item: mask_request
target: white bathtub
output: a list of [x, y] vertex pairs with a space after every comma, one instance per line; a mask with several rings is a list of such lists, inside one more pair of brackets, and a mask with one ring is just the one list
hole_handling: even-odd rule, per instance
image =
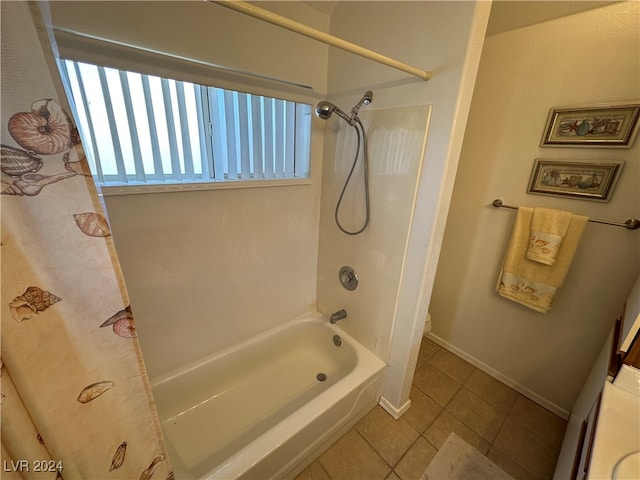
[[[290, 478], [298, 473], [320, 453], [377, 404], [383, 387], [385, 364], [338, 327], [333, 325], [320, 313], [313, 313], [154, 380], [151, 384], [176, 479], [257, 479]], [[334, 344], [334, 335], [340, 335], [341, 346]]]

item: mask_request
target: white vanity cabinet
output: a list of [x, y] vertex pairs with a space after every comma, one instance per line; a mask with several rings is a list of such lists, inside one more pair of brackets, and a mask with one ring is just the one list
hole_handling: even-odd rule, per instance
[[[640, 448], [640, 393], [636, 384], [629, 393], [620, 378], [615, 381], [624, 359], [631, 364], [636, 356], [631, 352], [640, 350], [640, 339], [637, 338], [640, 325], [640, 276], [639, 276], [625, 305], [623, 313], [616, 321], [572, 409], [554, 475], [554, 480], [573, 480], [613, 478], [615, 470], [620, 461]], [[637, 366], [627, 364], [625, 374], [640, 373]], [[619, 416], [620, 411], [626, 416], [623, 420]]]
[[604, 384], [607, 380], [613, 330], [612, 330], [601, 350], [600, 354], [593, 367], [571, 412], [554, 475], [554, 480], [582, 480], [586, 474], [587, 462], [591, 443], [594, 433], [594, 426], [597, 420], [598, 405]]

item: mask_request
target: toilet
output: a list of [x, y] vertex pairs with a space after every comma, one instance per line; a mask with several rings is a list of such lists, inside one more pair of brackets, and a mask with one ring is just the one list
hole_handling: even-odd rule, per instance
[[429, 312], [427, 312], [424, 329], [423, 336], [427, 337], [427, 333], [431, 331], [432, 323], [432, 321], [431, 316]]

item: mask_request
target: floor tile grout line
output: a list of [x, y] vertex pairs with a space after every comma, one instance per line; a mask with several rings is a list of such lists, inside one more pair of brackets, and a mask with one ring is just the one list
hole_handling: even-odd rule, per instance
[[416, 438], [409, 446], [400, 458], [392, 467], [392, 471], [396, 472], [395, 471], [395, 468], [399, 465], [402, 460], [408, 453], [411, 449], [418, 441], [422, 436], [419, 432]]
[[517, 400], [517, 395], [511, 405], [507, 411], [505, 416], [501, 423], [497, 433], [492, 443], [492, 447], [495, 441], [498, 437], [504, 426], [506, 422], [509, 417], [509, 415], [513, 409]]
[[[393, 467], [389, 463], [367, 439], [354, 425], [351, 430], [352, 430], [368, 445], [372, 448], [375, 453], [387, 466], [390, 470], [384, 478], [386, 479], [391, 472], [393, 472]], [[327, 475], [331, 480], [336, 480], [329, 474], [320, 461], [318, 461]], [[343, 438], [346, 432], [341, 438]]]
[[[421, 435], [427, 441], [431, 443], [424, 435], [430, 427], [445, 411], [476, 434], [481, 438], [485, 440], [489, 445], [487, 452], [487, 454], [482, 454], [486, 457], [490, 450], [494, 448], [494, 443], [498, 436], [511, 411], [514, 407], [516, 403], [518, 393], [510, 406], [500, 427], [494, 439], [490, 441], [485, 438], [478, 432], [455, 415], [447, 409], [452, 400], [459, 391], [466, 385], [467, 379], [464, 384], [461, 384], [460, 386], [447, 402], [445, 406], [442, 406], [426, 392], [420, 389], [417, 385], [413, 384], [416, 388], [435, 402], [443, 408], [440, 412], [427, 428]], [[518, 462], [509, 455], [502, 451], [496, 447], [495, 448], [507, 458], [515, 463], [526, 471], [533, 476], [531, 472]], [[455, 379], [453, 379], [447, 375], [450, 378], [455, 382], [458, 383]], [[432, 367], [437, 368], [435, 365], [430, 364]], [[472, 393], [474, 393], [471, 390], [467, 389]], [[437, 447], [436, 451], [440, 450]], [[474, 394], [480, 398], [478, 395]]]
[[[399, 476], [395, 470], [402, 460], [408, 453], [411, 449], [418, 441], [421, 437], [431, 445], [436, 451], [440, 450], [431, 442], [426, 438], [424, 437], [422, 433], [415, 429], [412, 425], [405, 421], [405, 422], [413, 431], [417, 433], [416, 439], [408, 446], [395, 464], [393, 465], [386, 460], [374, 445], [369, 442], [365, 436], [358, 430], [354, 427], [356, 431], [360, 436], [385, 462], [391, 468], [391, 472], [395, 473]], [[434, 422], [432, 421], [429, 426]], [[398, 418], [396, 421], [400, 421]]]
[[[481, 438], [487, 441], [491, 446], [499, 434], [499, 433], [505, 421], [508, 416], [508, 411], [501, 423], [492, 441], [487, 438], [480, 432], [476, 430], [473, 426], [468, 424], [462, 419], [457, 416], [453, 411], [447, 410], [450, 415], [451, 415], [459, 421], [464, 425], [475, 433]], [[481, 397], [470, 390], [466, 389], [468, 392], [487, 404], [488, 405], [493, 408], [494, 407]], [[453, 399], [461, 389], [465, 388], [464, 385], [454, 395], [449, 402], [447, 406], [453, 401]]]
[[509, 408], [496, 436], [492, 442], [490, 442], [490, 447], [487, 455], [492, 448], [499, 452], [512, 462], [513, 462], [533, 477], [536, 475], [532, 472], [524, 465], [515, 458], [514, 458], [494, 444], [507, 421], [509, 420], [541, 440], [549, 446], [559, 453], [558, 449], [544, 440], [537, 434], [525, 426], [511, 418], [510, 415], [516, 405], [518, 397], [526, 398], [521, 394], [516, 392], [517, 394], [514, 400]]
[[[454, 378], [446, 371], [442, 369], [435, 364], [428, 362], [439, 352], [437, 351], [431, 355], [427, 361], [429, 364], [443, 373], [450, 378], [458, 383], [462, 383], [463, 385], [468, 381], [472, 374], [468, 378], [461, 382]], [[453, 353], [441, 347], [440, 346], [440, 350], [445, 352], [445, 353], [454, 357], [475, 370], [481, 370], [475, 366]]]
[[[488, 440], [487, 438], [483, 437], [481, 433], [475, 430], [471, 425], [467, 425], [464, 421], [452, 413], [455, 417], [479, 435], [486, 440], [492, 445], [496, 440], [501, 431], [516, 403], [518, 397], [516, 396], [510, 406], [506, 410], [505, 415], [501, 422], [497, 432], [493, 440]], [[477, 397], [491, 407], [497, 410], [501, 411], [505, 411], [498, 406], [490, 403], [472, 390], [466, 387], [466, 383], [462, 387], [473, 395]], [[541, 437], [518, 422], [516, 422], [512, 419], [510, 420], [516, 423], [541, 439]], [[520, 395], [519, 393], [516, 395]]]
[[[442, 348], [438, 346], [433, 345], [435, 346], [435, 347], [431, 353], [427, 356], [426, 360], [430, 359], [434, 355]], [[421, 342], [421, 346], [422, 348], [422, 344]]]
[[450, 379], [457, 383], [461, 385], [463, 385], [466, 381], [462, 383], [460, 382], [445, 371], [440, 368], [436, 365], [427, 361], [426, 363], [430, 364], [429, 365], [437, 370], [442, 373]]
[[436, 453], [440, 450], [430, 441], [426, 438], [425, 438], [423, 434], [419, 433], [418, 436], [414, 442], [409, 446], [405, 452], [392, 468], [392, 472], [396, 474], [399, 478], [404, 479], [400, 475], [396, 470], [396, 468], [406, 456], [414, 445], [422, 438], [424, 440], [435, 449]]
[[[491, 404], [480, 395], [466, 387], [477, 368], [472, 365], [474, 370], [462, 383], [436, 365], [429, 362], [440, 350], [445, 350], [438, 346], [429, 356], [423, 357], [424, 361], [416, 370], [428, 364], [430, 368], [434, 368], [455, 383], [456, 389], [449, 399], [442, 405], [416, 384], [412, 382], [412, 386], [436, 404], [440, 411], [422, 431], [417, 430], [411, 423], [404, 421], [417, 435], [416, 439], [408, 445], [397, 461], [393, 464], [386, 460], [378, 450], [354, 425], [353, 429], [360, 438], [365, 441], [390, 470], [386, 475], [385, 480], [391, 473], [402, 479], [395, 469], [407, 456], [409, 452], [421, 438], [434, 448], [437, 453], [438, 449], [425, 435], [442, 414], [446, 412], [489, 444], [487, 453], [483, 455], [487, 458], [489, 453], [493, 448], [509, 460], [533, 477], [536, 476], [514, 458], [495, 446], [495, 442], [508, 419], [534, 436], [554, 451], [559, 451], [556, 446], [510, 416], [521, 394], [517, 392], [509, 407], [505, 409], [506, 413], [500, 424], [498, 431], [493, 440], [489, 441], [482, 435], [448, 409], [455, 396], [464, 388], [469, 392], [482, 400], [493, 408], [500, 410], [499, 406]], [[330, 476], [324, 465], [319, 461], [322, 471], [332, 480], [337, 480]], [[452, 356], [456, 355], [448, 351]]]
[[[482, 453], [482, 455], [488, 458], [488, 455], [492, 448], [494, 448], [500, 452], [506, 458], [520, 467], [533, 477], [535, 475], [531, 472], [523, 465], [515, 459], [495, 446], [495, 440], [497, 439], [498, 433], [492, 442], [482, 436], [481, 434], [465, 423], [451, 412], [447, 410], [447, 413], [453, 416], [457, 420], [476, 434], [482, 439], [486, 441], [489, 445], [486, 453]], [[426, 430], [420, 435], [439, 452], [439, 450], [429, 439], [425, 437]], [[446, 410], [444, 407], [431, 424], [433, 424], [437, 419], [437, 418]], [[504, 418], [503, 425], [506, 420], [507, 417]], [[502, 428], [502, 424], [500, 428]]]
[[[369, 442], [367, 438], [354, 426], [353, 428], [358, 435], [364, 440], [383, 461], [393, 472], [393, 466], [390, 465], [390, 464], [381, 454], [375, 447], [371, 442]], [[387, 475], [391, 472], [388, 472], [387, 474]]]
[[[447, 402], [446, 405], [442, 406], [438, 401], [426, 392], [420, 388], [417, 384], [413, 383], [412, 382], [412, 386], [414, 386], [421, 392], [426, 395], [437, 404], [442, 407], [444, 410], [448, 404], [449, 404], [451, 400], [458, 392], [463, 386], [461, 383], [449, 376], [445, 374], [448, 378], [452, 380], [458, 387], [455, 392]], [[442, 371], [433, 365], [429, 365], [443, 373]]]
[[[551, 443], [539, 434], [525, 425], [517, 421], [510, 417], [511, 412], [515, 406], [516, 401], [517, 403], [517, 397], [507, 415], [510, 420], [519, 426], [523, 428], [540, 440], [555, 451], [559, 451], [559, 447], [558, 447]], [[518, 393], [518, 395], [528, 400], [530, 400], [523, 395]], [[561, 418], [556, 415], [551, 412], [550, 413], [558, 418]], [[566, 420], [565, 422], [567, 425], [568, 423]], [[565, 426], [565, 432], [566, 430], [566, 424]], [[540, 406], [540, 408], [545, 408]]]
[[[502, 422], [494, 439], [490, 441], [485, 438], [471, 426], [466, 424], [463, 420], [459, 418], [453, 413], [447, 409], [447, 408], [455, 396], [461, 388], [465, 388], [466, 381], [451, 398], [443, 409], [443, 411], [446, 411], [464, 425], [475, 433], [481, 438], [487, 441], [489, 445], [486, 456], [492, 448], [495, 448], [503, 454], [507, 458], [515, 463], [522, 468], [528, 473], [533, 476], [536, 476], [523, 465], [514, 458], [509, 455], [498, 448], [494, 444], [499, 434], [516, 404], [519, 396], [523, 396], [520, 393], [516, 392], [517, 394], [510, 406]], [[510, 420], [520, 426], [540, 439], [539, 435], [512, 419]], [[479, 398], [482, 398], [468, 389], [466, 389]], [[545, 441], [549, 446], [554, 447], [551, 445]], [[438, 417], [443, 413], [441, 411]]]
[[[453, 398], [459, 391], [463, 386], [463, 384], [461, 384], [457, 381], [449, 377], [449, 378], [455, 382], [458, 387], [449, 400], [448, 399], [446, 403], [444, 406], [442, 405], [434, 398], [428, 393], [424, 391], [417, 385], [413, 383], [411, 384], [414, 386], [420, 391], [424, 394], [426, 395], [439, 406], [441, 406], [444, 411]], [[434, 368], [438, 368], [436, 367], [434, 366]]]
[[333, 479], [322, 463], [320, 459], [320, 457], [319, 457], [316, 459], [319, 465], [322, 470], [330, 480], [334, 480]]
[[[443, 406], [417, 385], [412, 383], [418, 390], [436, 403], [442, 409], [438, 415], [425, 430], [421, 435], [425, 440], [429, 441], [425, 436], [426, 432], [441, 415], [443, 411], [447, 411], [451, 415], [472, 431], [488, 442], [489, 446], [486, 457], [493, 447], [508, 459], [516, 464], [533, 477], [536, 477], [531, 471], [515, 459], [495, 446], [495, 442], [508, 419], [539, 439], [559, 454], [558, 448], [535, 432], [510, 417], [519, 397], [525, 397], [517, 391], [512, 402], [506, 410], [506, 414], [499, 427], [498, 432], [493, 440], [489, 441], [464, 422], [447, 409], [453, 398], [459, 392], [461, 388], [465, 388], [470, 379], [473, 375], [473, 373], [461, 384], [454, 378], [445, 371], [429, 361], [443, 348], [439, 348], [432, 353], [423, 363], [420, 368], [428, 364], [429, 366], [438, 370], [456, 383], [460, 385], [456, 391], [444, 406]], [[467, 388], [472, 393], [480, 398], [478, 394]], [[498, 408], [498, 407], [490, 404], [486, 400], [484, 401], [493, 407]], [[452, 352], [448, 352], [455, 356]], [[477, 367], [473, 367], [478, 371]]]
[[490, 448], [494, 448], [503, 455], [510, 461], [512, 462], [521, 468], [531, 476], [531, 477], [536, 478], [536, 475], [532, 472], [525, 466], [520, 463], [520, 462], [513, 458], [505, 452], [503, 451], [498, 447], [492, 444]]
[[[431, 366], [444, 374], [449, 378], [455, 382], [460, 383], [445, 371], [441, 369], [436, 365], [432, 363], [429, 362], [430, 359], [434, 357], [436, 353], [440, 350], [442, 350], [457, 358], [459, 358], [464, 362], [469, 363], [462, 359], [453, 353], [441, 347], [439, 347], [439, 350], [437, 350], [433, 353], [425, 363], [426, 364], [427, 363]], [[547, 440], [541, 436], [536, 432], [527, 427], [527, 426], [520, 423], [512, 419], [512, 421], [513, 421], [534, 435], [539, 439], [543, 441], [546, 444], [555, 450], [559, 449], [558, 448]], [[501, 429], [507, 417], [509, 419], [509, 415], [517, 402], [518, 397], [522, 397], [528, 400], [530, 400], [529, 399], [520, 393], [512, 389], [516, 394], [514, 401], [511, 404], [507, 413], [507, 415], [501, 425]], [[460, 388], [459, 388], [454, 395], [458, 393], [461, 387], [462, 388], [464, 388], [473, 374], [472, 374], [462, 383]], [[550, 412], [543, 407], [539, 405], [536, 404], [536, 405], [558, 418], [561, 418], [551, 412]], [[467, 388], [470, 392], [482, 399], [483, 398], [476, 394], [471, 390]], [[471, 364], [468, 365], [472, 366], [475, 370], [481, 371], [481, 370]], [[428, 395], [428, 393], [423, 391], [416, 385], [416, 389], [417, 388], [422, 392], [427, 395]], [[448, 405], [451, 400], [451, 398], [447, 404], [448, 407]], [[435, 401], [432, 397], [428, 397]], [[490, 403], [488, 402], [485, 400], [486, 403]], [[471, 427], [467, 425], [470, 429]], [[511, 388], [509, 387], [507, 386], [507, 388]], [[488, 404], [492, 406], [494, 405]], [[446, 408], [446, 405], [445, 407], [442, 408]]]

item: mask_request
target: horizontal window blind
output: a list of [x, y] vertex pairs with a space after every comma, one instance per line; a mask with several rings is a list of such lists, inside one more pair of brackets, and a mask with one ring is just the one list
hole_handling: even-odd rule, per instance
[[74, 112], [92, 172], [97, 182], [104, 185], [115, 185], [187, 182], [207, 182], [307, 178], [309, 174], [311, 105], [196, 84], [68, 60], [59, 60], [59, 68], [74, 103]]

